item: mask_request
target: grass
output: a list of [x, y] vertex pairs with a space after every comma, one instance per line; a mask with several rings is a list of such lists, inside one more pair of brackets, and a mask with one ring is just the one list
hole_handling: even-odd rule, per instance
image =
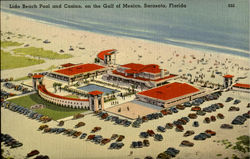
[[1, 47], [4, 48], [15, 46], [20, 46], [24, 44], [22, 43], [21, 43], [10, 41], [1, 41]]
[[39, 69], [32, 71], [35, 72], [41, 72], [51, 70], [57, 68], [55, 65], [53, 65], [45, 69]]
[[41, 114], [46, 115], [50, 117], [54, 120], [56, 120], [60, 119], [80, 113], [84, 112], [87, 110], [79, 109], [75, 109], [62, 107], [48, 102], [43, 99], [37, 94], [31, 94], [33, 95], [24, 96], [22, 97], [9, 100], [10, 101], [24, 107], [29, 108], [30, 108], [30, 106], [37, 104], [42, 104], [46, 106], [46, 108], [35, 110], [33, 110]]
[[76, 95], [68, 95], [64, 97], [74, 98], [78, 98], [76, 99], [80, 98]]
[[31, 79], [30, 77], [26, 76], [22, 77], [19, 78], [13, 80], [15, 81], [19, 81]]
[[26, 47], [28, 48], [19, 48], [12, 50], [15, 52], [13, 53], [20, 54], [29, 55], [35, 57], [51, 59], [64, 59], [73, 57], [72, 55], [66, 54], [59, 54], [50, 50], [45, 50], [42, 48], [30, 47]]
[[2, 50], [1, 51], [1, 70], [8, 69], [12, 69], [16, 68], [25, 67], [38, 64], [44, 63], [45, 61], [41, 59], [34, 59], [26, 57], [20, 56], [14, 56], [9, 53], [10, 52], [6, 52]]

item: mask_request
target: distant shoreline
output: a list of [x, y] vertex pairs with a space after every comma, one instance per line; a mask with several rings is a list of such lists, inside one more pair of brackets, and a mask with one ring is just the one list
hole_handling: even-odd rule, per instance
[[30, 18], [34, 20], [42, 23], [59, 27], [71, 29], [75, 30], [84, 31], [101, 34], [122, 37], [134, 38], [138, 39], [147, 40], [152, 42], [156, 42], [178, 46], [190, 48], [191, 49], [208, 51], [212, 53], [213, 53], [213, 51], [217, 53], [222, 53], [239, 56], [241, 57], [250, 58], [250, 53], [248, 50], [244, 50], [237, 48], [231, 48], [226, 46], [220, 45], [211, 44], [207, 43], [207, 46], [205, 42], [192, 41], [188, 42], [188, 40], [182, 40], [176, 39], [170, 40], [166, 38], [164, 39], [154, 38], [143, 36], [145, 37], [120, 32], [119, 33], [114, 31], [104, 30], [101, 31], [89, 28], [85, 26], [83, 27], [79, 24], [64, 21], [53, 19], [49, 19], [49, 18], [22, 12], [10, 11], [8, 9], [2, 8], [2, 12], [4, 12], [10, 14], [27, 18]]

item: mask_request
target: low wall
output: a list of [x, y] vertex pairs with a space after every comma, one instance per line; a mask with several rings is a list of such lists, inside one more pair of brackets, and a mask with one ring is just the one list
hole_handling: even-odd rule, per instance
[[45, 99], [45, 100], [60, 106], [65, 107], [74, 108], [85, 109], [89, 109], [89, 100], [87, 99], [81, 99], [65, 97], [57, 95], [47, 91], [48, 90], [44, 87], [46, 86], [40, 86], [39, 84], [38, 89], [38, 94], [39, 94], [41, 98]]

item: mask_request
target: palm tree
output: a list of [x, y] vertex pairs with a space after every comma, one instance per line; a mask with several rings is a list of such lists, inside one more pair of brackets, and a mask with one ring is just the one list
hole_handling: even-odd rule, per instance
[[53, 88], [54, 88], [56, 94], [57, 88], [56, 88], [58, 84], [59, 83], [54, 82], [53, 84]]

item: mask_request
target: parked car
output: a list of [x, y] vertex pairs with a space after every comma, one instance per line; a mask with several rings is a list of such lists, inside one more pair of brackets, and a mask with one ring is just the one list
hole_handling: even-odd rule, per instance
[[233, 100], [235, 98], [229, 97], [228, 97], [225, 102], [229, 102]]
[[172, 156], [170, 157], [175, 157], [180, 151], [172, 147], [170, 147], [163, 153], [167, 153], [165, 154]]
[[118, 138], [118, 134], [112, 134], [111, 139], [112, 140], [116, 140], [114, 139]]
[[181, 146], [182, 145], [190, 147], [194, 146], [194, 143], [191, 142], [186, 140], [184, 140], [181, 142]]
[[87, 140], [93, 140], [95, 136], [96, 135], [89, 135], [87, 138]]
[[43, 129], [48, 128], [48, 125], [42, 125], [37, 129], [41, 130], [45, 130]]
[[166, 126], [165, 127], [169, 129], [172, 129], [173, 128], [173, 124], [171, 123], [166, 123]]
[[203, 135], [199, 134], [195, 136], [194, 135], [194, 140], [205, 140], [207, 137]]
[[191, 113], [187, 116], [191, 119], [196, 119], [197, 117], [197, 115], [195, 113]]
[[46, 133], [50, 132], [51, 128], [45, 128], [44, 131]]
[[74, 128], [78, 128], [82, 126], [85, 126], [85, 123], [84, 122], [80, 122], [74, 126], [76, 127]]
[[39, 155], [34, 158], [35, 159], [48, 159], [50, 158], [46, 155]]
[[167, 115], [167, 110], [164, 109], [164, 110], [159, 111], [164, 115]]
[[205, 123], [210, 123], [210, 118], [208, 117], [207, 116], [204, 120]]
[[102, 140], [101, 143], [103, 145], [104, 145], [110, 142], [111, 140], [106, 138]]
[[72, 135], [77, 138], [78, 137], [83, 133], [79, 131], [76, 132]]
[[164, 152], [162, 153], [161, 153], [157, 155], [157, 159], [170, 159], [172, 157]]
[[222, 124], [220, 127], [220, 128], [225, 129], [233, 129], [233, 125], [227, 124]]
[[186, 120], [184, 121], [189, 122], [190, 121], [188, 117], [183, 117], [180, 119]]
[[147, 139], [143, 140], [143, 145], [147, 147], [150, 145], [149, 140], [145, 140]]
[[185, 106], [181, 105], [177, 105], [176, 108], [182, 110], [186, 109], [185, 108]]
[[163, 136], [160, 134], [155, 134], [154, 136], [155, 140], [160, 141], [164, 140], [163, 139]]
[[74, 114], [73, 119], [77, 119], [85, 117], [84, 116], [84, 114], [81, 114], [79, 113], [75, 115]]
[[192, 130], [187, 130], [184, 134], [183, 136], [186, 137], [193, 135], [195, 132]]
[[248, 119], [249, 117], [250, 119], [250, 111], [249, 111], [246, 113], [242, 114], [243, 117]]
[[120, 135], [116, 141], [118, 142], [122, 141], [125, 137], [124, 135]]
[[176, 131], [181, 131], [181, 133], [184, 129], [182, 125], [176, 125]]
[[102, 127], [94, 127], [91, 132], [94, 133], [102, 129], [100, 128]]
[[222, 108], [224, 107], [224, 104], [221, 103], [217, 103], [221, 109]]
[[199, 122], [198, 121], [194, 121], [193, 124], [194, 127], [199, 127]]
[[58, 125], [59, 126], [63, 126], [64, 125], [64, 121], [60, 121]]
[[191, 111], [200, 111], [202, 109], [198, 106], [195, 106], [191, 108]]
[[80, 139], [84, 139], [87, 135], [86, 133], [82, 133], [82, 136], [81, 134]]
[[178, 113], [178, 111], [175, 107], [171, 107], [173, 108], [170, 108], [170, 111], [174, 113]]
[[240, 103], [241, 101], [237, 99], [233, 101], [235, 102], [232, 104], [236, 104], [235, 105]]
[[159, 127], [158, 125], [157, 130], [161, 132], [165, 132], [166, 129], [164, 127], [160, 126]]
[[224, 119], [224, 115], [220, 113], [218, 113], [217, 116], [217, 118], [222, 119]]
[[210, 117], [211, 121], [214, 121], [212, 122], [216, 121], [216, 117], [215, 116], [212, 116]]
[[138, 142], [138, 148], [142, 148], [143, 146], [143, 145], [142, 141], [138, 141], [137, 144]]
[[231, 106], [228, 111], [239, 111], [241, 109], [239, 107]]
[[26, 155], [28, 156], [26, 157], [31, 157], [39, 154], [39, 151], [38, 150], [34, 150], [32, 151]]
[[149, 134], [146, 132], [142, 132], [141, 131], [140, 136], [144, 138], [148, 138]]
[[198, 115], [204, 116], [206, 113], [205, 111], [199, 110], [195, 113]]
[[236, 125], [240, 125], [244, 124], [244, 123], [246, 120], [246, 118], [240, 115], [238, 115], [232, 122], [232, 124]]
[[56, 133], [58, 134], [62, 133], [67, 129], [63, 128], [58, 128]]
[[138, 148], [138, 142], [134, 141], [131, 143], [131, 147], [134, 148]]
[[216, 134], [216, 132], [209, 129], [204, 132], [211, 135], [211, 136], [215, 136]]
[[147, 130], [147, 132], [149, 135], [150, 136], [154, 136], [155, 134], [153, 130]]

